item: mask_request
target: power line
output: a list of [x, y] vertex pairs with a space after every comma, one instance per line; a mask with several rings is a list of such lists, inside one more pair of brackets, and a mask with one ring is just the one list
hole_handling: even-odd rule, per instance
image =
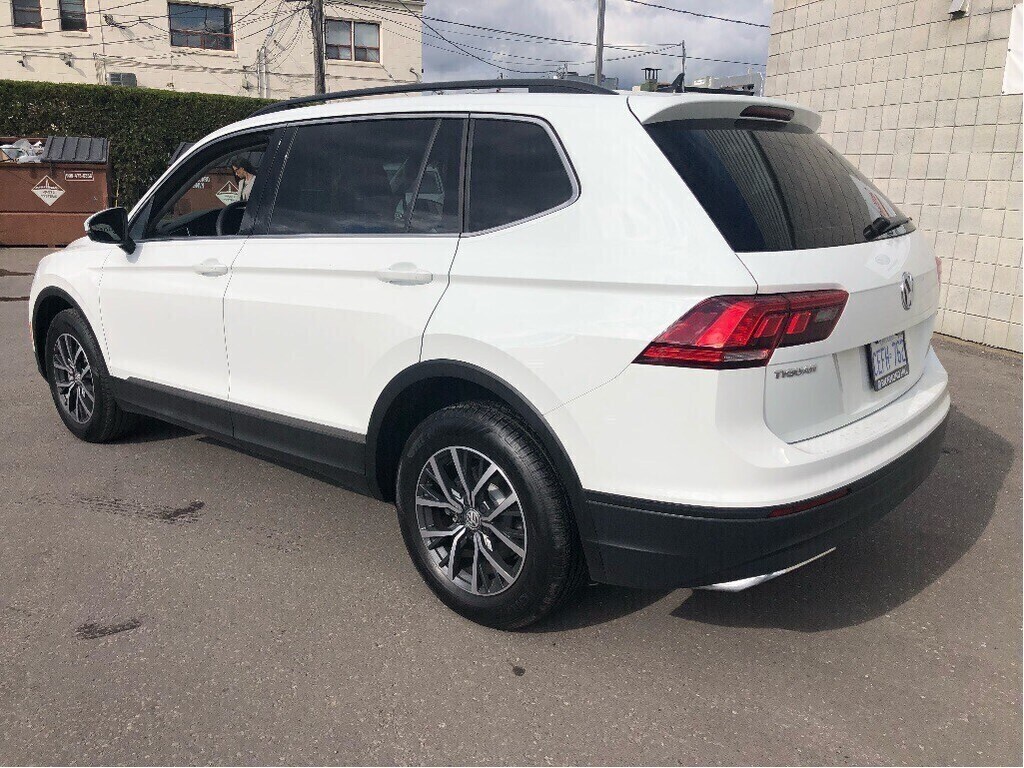
[[[426, 17], [422, 17], [424, 25], [444, 41], [460, 52], [483, 63], [501, 70], [521, 74], [535, 74], [527, 70], [519, 70], [512, 68], [502, 66], [487, 60], [461, 47], [456, 43], [448, 39], [435, 28], [426, 22]], [[415, 15], [413, 11], [405, 4], [404, 0], [396, 0], [407, 12]]]
[[[494, 55], [530, 61], [536, 61], [546, 63], [564, 63], [564, 59], [552, 59], [519, 55], [470, 45], [466, 43], [459, 43], [462, 47]], [[331, 5], [344, 5], [352, 7], [357, 7], [367, 13], [373, 18], [382, 22], [414, 31], [420, 31], [420, 27], [402, 23], [374, 13], [364, 6], [340, 0], [335, 0]], [[415, 41], [415, 39], [392, 31], [393, 34], [403, 39]], [[433, 39], [445, 39], [437, 35], [428, 33], [424, 35]], [[429, 46], [441, 50], [451, 50], [438, 46]]]
[[[294, 48], [299, 39], [302, 35], [303, 29], [301, 23], [295, 24], [295, 31], [287, 44], [283, 44], [279, 43], [280, 48], [264, 60], [266, 64], [278, 64], [285, 59]], [[294, 12], [285, 18], [281, 25], [282, 29], [286, 29], [289, 21], [297, 18], [298, 11]]]
[[[144, 68], [172, 70], [199, 71], [208, 73], [229, 90], [233, 89], [237, 91], [245, 90], [243, 86], [233, 86], [215, 73], [236, 74], [241, 73], [244, 81], [250, 72], [247, 67], [236, 69], [210, 67], [206, 62], [199, 65], [175, 64], [168, 61], [196, 55], [196, 51], [183, 46], [174, 48], [167, 53], [156, 56], [139, 58], [155, 61], [163, 60], [162, 63], [150, 64], [139, 62], [134, 57], [100, 54], [100, 58], [106, 60], [128, 61]], [[247, 21], [243, 21], [268, 0], [265, 1], [240, 18], [239, 22], [233, 25], [235, 28], [248, 26], [261, 19], [265, 19], [269, 14], [254, 17]], [[233, 38], [236, 42], [248, 39], [263, 33], [275, 25], [280, 5], [274, 13], [272, 24], [248, 34]], [[286, 16], [286, 20], [299, 12], [295, 11]], [[166, 39], [162, 34], [158, 39]]]
[[[676, 58], [677, 54], [664, 52], [669, 48], [677, 47], [679, 43], [615, 45], [605, 43], [606, 48], [628, 52], [632, 55], [609, 58], [608, 62], [637, 58], [650, 55]], [[553, 59], [520, 55], [459, 43], [462, 47], [494, 55], [530, 61], [564, 64], [575, 66], [591, 64], [595, 60], [577, 61], [570, 61], [565, 58]], [[378, 20], [415, 31], [419, 31], [418, 27], [396, 21], [372, 12], [366, 4], [345, 0], [327, 0], [330, 5], [359, 8]], [[532, 37], [531, 33], [527, 33], [475, 25], [463, 25], [459, 22], [433, 17], [434, 21], [472, 27], [507, 34]], [[762, 63], [727, 60], [695, 56], [689, 56], [695, 60], [759, 67], [764, 67]], [[597, 43], [546, 37], [542, 39], [546, 42], [589, 47], [594, 48]], [[523, 43], [527, 41], [512, 38], [501, 38], [488, 35], [472, 35], [489, 39]], [[532, 74], [541, 74], [554, 71], [550, 69], [539, 69], [531, 71], [518, 70], [518, 72]], [[658, 50], [646, 51], [637, 49], [641, 45], [659, 46]], [[424, 42], [425, 46], [431, 47], [444, 51], [453, 52], [451, 50]], [[374, 10], [401, 12], [375, 5]], [[410, 40], [414, 39], [391, 31], [397, 36]], [[428, 35], [437, 39], [448, 40], [437, 35]], [[420, 16], [414, 12], [406, 15]], [[472, 34], [460, 32], [456, 34]], [[487, 62], [494, 66], [493, 62]]]
[[[150, 0], [132, 0], [132, 1], [118, 6], [114, 6], [101, 13], [103, 14], [107, 14], [111, 11], [147, 2]], [[40, 17], [40, 24], [47, 22], [52, 22], [61, 20], [59, 14], [58, 16], [44, 19]], [[0, 29], [15, 28], [15, 24], [11, 23], [11, 24], [0, 25]], [[16, 28], [21, 28], [20, 26]]]
[[703, 18], [718, 21], [744, 25], [768, 29], [769, 25], [749, 21], [740, 19], [719, 16], [681, 9], [674, 8], [654, 3], [646, 2], [643, 0], [623, 0], [626, 2], [641, 6]]
[[[597, 47], [595, 42], [584, 41], [540, 35], [518, 31], [466, 23], [438, 17], [423, 16], [422, 18], [432, 21], [471, 29], [506, 35], [516, 35], [516, 38], [497, 38], [490, 35], [472, 35], [471, 33], [459, 32], [454, 33], [497, 40], [502, 39], [512, 42], [525, 42], [517, 38], [529, 38], [529, 42], [537, 41], [545, 43], [591, 47]], [[605, 48], [641, 54], [646, 53], [637, 48], [643, 45], [664, 47], [679, 46], [678, 42], [671, 43], [629, 44], [615, 44], [605, 43]], [[695, 56], [688, 56], [689, 59], [721, 63], [726, 63], [749, 66], [764, 67], [764, 63], [728, 60]], [[366, 10], [368, 6], [361, 2], [354, 2], [343, 0], [327, 0], [329, 4], [356, 7]], [[404, 12], [374, 4], [373, 9], [421, 18], [419, 14], [412, 12]], [[666, 56], [677, 59], [677, 54], [660, 52], [648, 52], [652, 55]]]
[[[167, 39], [168, 33], [163, 34], [112, 41], [103, 41], [63, 46], [54, 46], [47, 48], [23, 48], [18, 52], [23, 55], [60, 57], [62, 53], [67, 51], [100, 46], [121, 45], [119, 44], [150, 42]], [[235, 38], [235, 42], [243, 40], [266, 31], [270, 25], [250, 34]], [[188, 46], [174, 46], [179, 49], [181, 54], [191, 54], [195, 51], [188, 50]], [[254, 19], [241, 26], [254, 23], [258, 20]], [[172, 51], [169, 55], [174, 55], [177, 51]]]
[[[516, 36], [516, 38], [495, 38], [491, 35], [473, 35], [472, 33], [460, 32], [453, 33], [492, 39], [504, 39], [515, 42], [520, 42], [519, 38], [523, 37], [545, 42], [587, 46], [594, 47], [596, 43], [552, 37], [517, 31], [460, 22], [449, 19], [422, 15], [413, 11], [401, 11], [391, 7], [376, 5], [369, 6], [362, 2], [353, 2], [345, 0], [326, 0], [330, 4], [344, 5], [366, 9], [370, 7], [376, 10], [410, 16], [421, 19], [472, 29]], [[644, 44], [621, 44], [615, 45], [606, 43], [604, 47], [635, 51], [635, 46]], [[651, 45], [669, 45], [670, 43], [656, 43]]]

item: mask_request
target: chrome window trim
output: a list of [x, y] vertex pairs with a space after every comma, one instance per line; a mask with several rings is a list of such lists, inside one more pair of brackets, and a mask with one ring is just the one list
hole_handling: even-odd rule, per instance
[[[213, 144], [251, 134], [266, 133], [308, 125], [366, 120], [459, 118], [467, 120], [480, 119], [531, 122], [539, 125], [546, 131], [560, 158], [573, 188], [573, 195], [561, 204], [533, 215], [484, 230], [469, 231], [462, 225], [457, 233], [407, 233], [351, 234], [311, 234], [277, 235], [252, 233], [246, 237], [288, 239], [312, 237], [317, 238], [384, 237], [478, 237], [520, 225], [563, 210], [576, 203], [582, 195], [582, 186], [574, 166], [557, 132], [545, 118], [529, 114], [496, 112], [476, 113], [459, 110], [451, 112], [435, 111], [322, 116], [299, 119], [274, 121], [233, 131], [208, 142], [199, 141], [169, 167], [132, 209], [129, 220], [129, 230], [135, 225], [137, 216], [141, 214], [156, 192], [175, 170], [195, 155]], [[463, 192], [465, 205], [468, 201], [468, 184]], [[465, 163], [464, 173], [468, 182], [469, 162]], [[189, 238], [167, 238], [177, 242]]]
[[316, 240], [333, 239], [368, 238], [408, 238], [412, 237], [427, 238], [459, 238], [461, 234], [457, 232], [449, 233], [429, 233], [399, 232], [397, 233], [342, 233], [330, 234], [326, 233], [264, 234], [252, 234], [244, 237], [261, 240], [318, 239]]

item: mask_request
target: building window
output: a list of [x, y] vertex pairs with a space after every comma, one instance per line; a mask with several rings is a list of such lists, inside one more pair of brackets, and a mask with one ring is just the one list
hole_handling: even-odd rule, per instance
[[13, 26], [25, 28], [42, 28], [40, 0], [13, 0]]
[[326, 44], [326, 57], [333, 60], [375, 62], [380, 62], [380, 27], [379, 23], [356, 22], [332, 19], [327, 19], [325, 28]]
[[232, 20], [231, 9], [225, 7], [172, 3], [168, 3], [170, 41], [172, 46], [199, 48], [211, 50], [233, 50]]
[[83, 31], [87, 30], [87, 25], [85, 5], [84, 0], [59, 0], [60, 23], [62, 31]]

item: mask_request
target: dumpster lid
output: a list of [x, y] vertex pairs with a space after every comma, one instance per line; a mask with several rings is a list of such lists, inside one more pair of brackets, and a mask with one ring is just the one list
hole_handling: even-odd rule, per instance
[[107, 164], [109, 155], [109, 140], [105, 138], [58, 136], [51, 136], [46, 139], [41, 162], [66, 162]]

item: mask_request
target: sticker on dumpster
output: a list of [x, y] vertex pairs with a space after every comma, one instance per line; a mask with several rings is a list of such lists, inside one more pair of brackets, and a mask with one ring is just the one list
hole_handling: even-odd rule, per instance
[[65, 194], [65, 190], [56, 183], [50, 176], [45, 176], [32, 188], [32, 192], [38, 196], [47, 206], [52, 206], [59, 198]]
[[94, 179], [93, 171], [67, 171], [64, 175], [65, 181], [93, 181]]
[[216, 193], [217, 198], [226, 206], [239, 200], [239, 192], [237, 187], [229, 181]]

